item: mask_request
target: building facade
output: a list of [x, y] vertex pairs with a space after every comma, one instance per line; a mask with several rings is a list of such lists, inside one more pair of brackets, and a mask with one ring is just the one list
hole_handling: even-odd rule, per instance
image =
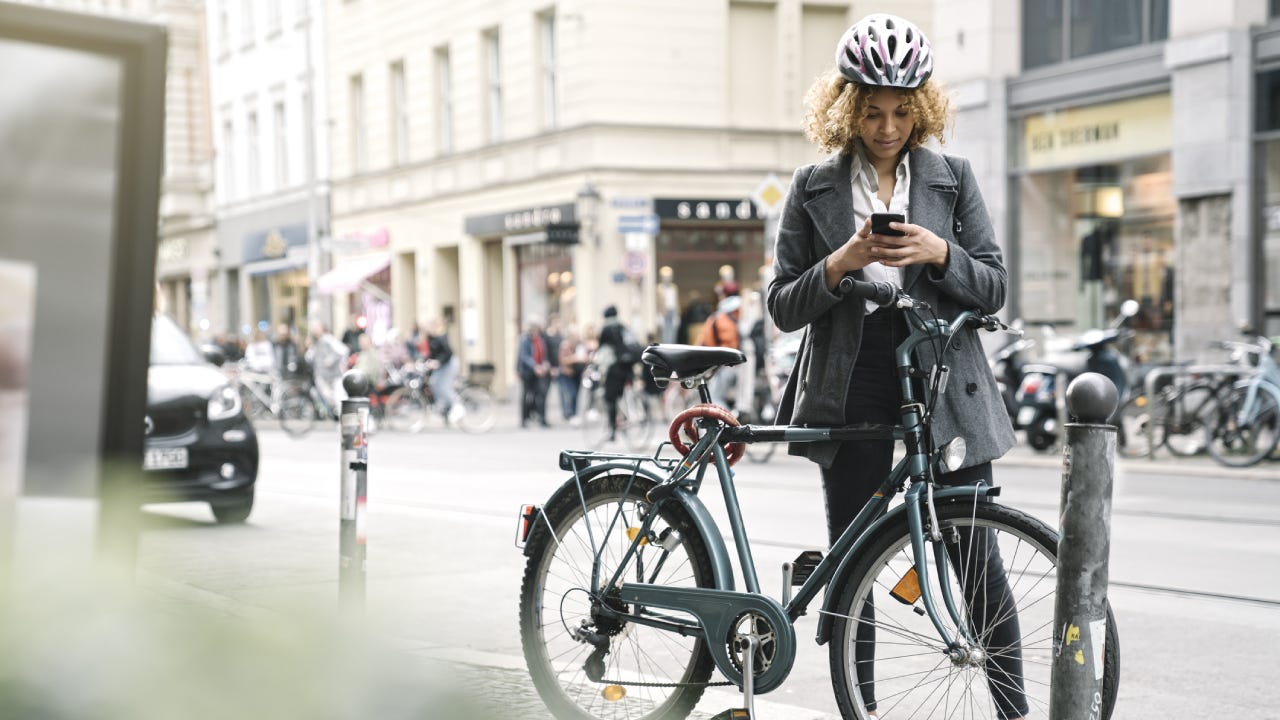
[[960, 58], [956, 68], [944, 71], [958, 94], [957, 144], [961, 152], [979, 159], [983, 185], [1005, 244], [1011, 282], [1009, 312], [1031, 323], [1049, 323], [1072, 333], [1109, 323], [1125, 298], [1140, 302], [1132, 353], [1140, 361], [1157, 362], [1211, 356], [1210, 342], [1236, 336], [1241, 322], [1273, 334], [1280, 331], [1279, 250], [1268, 221], [1280, 171], [1271, 167], [1277, 126], [1265, 110], [1274, 97], [1271, 71], [1279, 65], [1275, 2], [1256, 0], [1211, 4], [1179, 0], [976, 0], [938, 4], [937, 24], [950, 30], [939, 37], [939, 56]]
[[313, 284], [325, 270], [328, 253], [328, 155], [322, 111], [327, 102], [324, 68], [325, 3], [321, 0], [207, 0], [208, 62], [212, 70], [212, 114], [216, 149], [217, 207], [216, 245], [218, 262], [208, 277], [218, 309], [211, 316], [215, 330], [228, 330], [247, 340], [254, 330], [269, 331], [280, 323], [302, 330], [312, 317], [328, 324], [333, 322], [323, 297], [313, 291]]
[[[613, 304], [642, 337], [663, 327], [660, 316], [673, 297], [679, 308], [711, 300], [722, 266], [729, 267], [745, 292], [758, 287], [762, 269], [772, 263], [764, 219], [749, 197], [773, 174], [785, 190], [794, 168], [819, 158], [800, 132], [803, 96], [816, 74], [833, 64], [834, 44], [852, 21], [865, 12], [889, 9], [927, 19], [933, 2], [862, 3], [805, 1], [688, 3], [671, 0], [635, 3], [518, 0], [502, 3], [419, 2], [394, 6], [363, 0], [330, 0], [328, 36], [331, 134], [334, 313], [339, 324], [365, 316], [377, 340], [438, 315], [446, 321], [453, 345], [466, 365], [492, 363], [503, 387], [513, 381], [517, 338], [525, 319], [555, 314], [568, 323], [599, 325], [604, 307]], [[661, 268], [670, 268], [671, 285], [657, 288]]]

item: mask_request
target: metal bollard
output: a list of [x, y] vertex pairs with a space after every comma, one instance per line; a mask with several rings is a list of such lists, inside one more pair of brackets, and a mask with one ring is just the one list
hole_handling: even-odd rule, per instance
[[363, 610], [365, 601], [366, 569], [365, 521], [367, 478], [367, 433], [369, 410], [368, 392], [371, 386], [367, 375], [358, 369], [345, 373], [342, 381], [349, 398], [342, 401], [340, 423], [342, 448], [341, 467], [339, 596], [340, 608], [345, 611], [358, 612]]
[[1050, 693], [1049, 720], [1089, 720], [1101, 717], [1107, 613], [1106, 608], [1112, 488], [1118, 429], [1106, 422], [1118, 405], [1118, 393], [1112, 381], [1099, 373], [1085, 373], [1072, 382], [1066, 393], [1068, 407], [1078, 422], [1065, 425], [1066, 441], [1063, 452], [1063, 468], [1057, 586], [1053, 636], [1054, 648]]

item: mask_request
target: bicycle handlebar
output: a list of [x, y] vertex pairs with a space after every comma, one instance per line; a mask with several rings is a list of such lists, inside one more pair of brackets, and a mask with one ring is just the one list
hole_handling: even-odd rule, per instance
[[[882, 307], [895, 305], [901, 308], [929, 307], [924, 303], [911, 297], [899, 288], [887, 282], [857, 280], [850, 275], [846, 275], [838, 282], [837, 293], [843, 296], [849, 295], [875, 303]], [[975, 311], [967, 311], [967, 317], [962, 313], [961, 323], [971, 328], [981, 328], [991, 332], [1002, 331], [1018, 337], [1025, 335], [1023, 330], [1009, 326], [994, 315], [982, 314]]]

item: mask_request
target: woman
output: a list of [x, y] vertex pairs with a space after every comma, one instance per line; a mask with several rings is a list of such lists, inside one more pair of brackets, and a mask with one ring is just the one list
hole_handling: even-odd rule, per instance
[[[922, 147], [929, 139], [941, 140], [951, 109], [937, 84], [929, 80], [934, 65], [930, 43], [917, 26], [893, 15], [871, 14], [845, 32], [836, 50], [837, 65], [817, 80], [806, 96], [806, 135], [831, 157], [796, 171], [780, 222], [767, 301], [774, 323], [783, 331], [807, 330], [779, 410], [779, 423], [833, 426], [862, 423], [898, 424], [902, 399], [893, 352], [908, 332], [901, 313], [834, 292], [842, 277], [891, 282], [932, 306], [940, 317], [952, 317], [967, 307], [994, 314], [1004, 303], [1007, 277], [986, 209], [969, 163]], [[974, 330], [962, 330], [945, 360], [950, 367], [949, 390], [938, 399], [932, 425], [935, 447], [963, 434], [968, 446], [967, 466], [937, 480], [948, 485], [992, 480], [990, 461], [1003, 455], [1014, 443], [1012, 428]], [[790, 452], [807, 456], [821, 466], [829, 539], [833, 544], [887, 475], [891, 466], [893, 441], [794, 444]], [[993, 640], [1012, 647], [1000, 668], [989, 668], [992, 684], [1012, 689], [996, 693], [1001, 716], [1010, 719], [1026, 715], [1016, 617], [997, 628]], [[998, 579], [987, 603], [1008, 602], [1008, 588], [998, 553], [986, 559]], [[901, 213], [908, 221], [889, 225], [900, 237], [872, 233], [871, 213]], [[868, 712], [876, 709], [873, 685], [861, 683]]]

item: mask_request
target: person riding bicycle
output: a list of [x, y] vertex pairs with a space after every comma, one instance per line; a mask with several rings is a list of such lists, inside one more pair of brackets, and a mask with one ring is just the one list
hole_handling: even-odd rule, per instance
[[426, 325], [425, 339], [420, 345], [426, 367], [432, 371], [428, 380], [437, 406], [450, 422], [457, 422], [463, 413], [463, 406], [457, 402], [454, 387], [457, 378], [459, 362], [450, 345], [443, 319], [437, 317], [430, 320]]
[[603, 310], [604, 322], [599, 335], [599, 346], [594, 357], [604, 376], [604, 398], [606, 405], [610, 441], [616, 440], [618, 408], [618, 402], [622, 395], [627, 383], [633, 378], [633, 365], [640, 360], [640, 347], [631, 330], [622, 325], [617, 317], [618, 313], [616, 306], [610, 305]]
[[[931, 138], [941, 142], [952, 111], [942, 89], [930, 78], [934, 62], [932, 47], [918, 26], [892, 14], [871, 14], [849, 27], [836, 47], [836, 65], [818, 78], [806, 95], [805, 135], [831, 156], [795, 172], [779, 225], [766, 305], [781, 331], [807, 330], [778, 411], [778, 424], [833, 426], [867, 423], [897, 425], [902, 397], [894, 351], [909, 331], [902, 313], [835, 292], [842, 277], [891, 283], [926, 303], [944, 320], [972, 307], [993, 314], [1006, 302], [1007, 274], [988, 213], [969, 161], [923, 147]], [[921, 365], [945, 364], [949, 381], [933, 407], [932, 442], [936, 448], [960, 435], [968, 445], [965, 467], [936, 479], [942, 484], [992, 483], [991, 462], [1014, 446], [1013, 430], [975, 330], [960, 330], [945, 356], [922, 361]], [[889, 473], [894, 446], [891, 440], [792, 444], [789, 453], [806, 456], [820, 466], [830, 540], [833, 544]], [[1021, 656], [1014, 639], [991, 680], [1001, 717], [1012, 720], [1028, 713], [1021, 685]], [[986, 584], [987, 609], [1007, 601], [1008, 585], [997, 557], [988, 557], [987, 566], [998, 569]], [[889, 234], [872, 232], [872, 214], [900, 213], [907, 222], [889, 222]], [[1017, 616], [998, 623], [990, 643], [1017, 636]], [[869, 682], [862, 687], [868, 713], [876, 710], [874, 691]]]

